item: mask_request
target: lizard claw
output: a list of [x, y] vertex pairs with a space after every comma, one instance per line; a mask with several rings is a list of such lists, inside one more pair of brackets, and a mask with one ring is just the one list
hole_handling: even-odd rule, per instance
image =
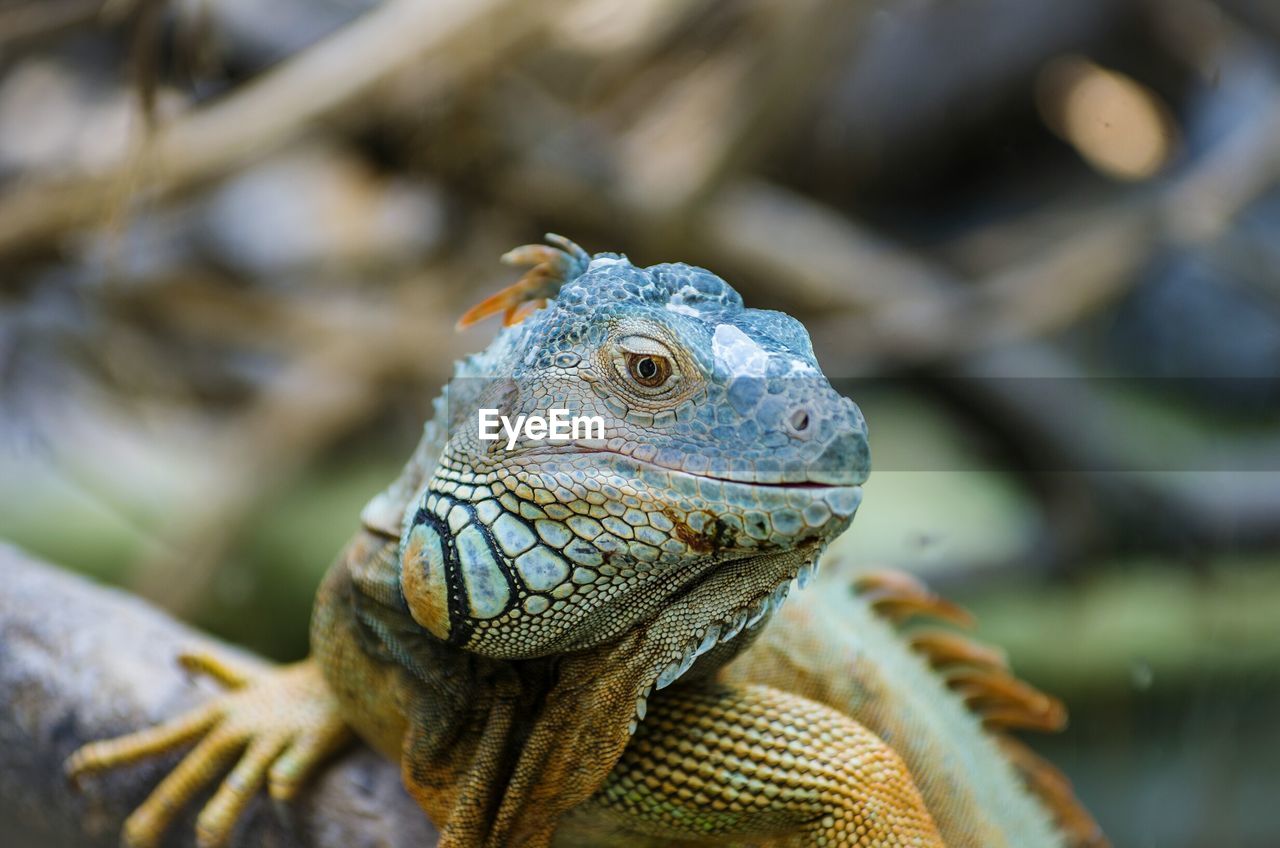
[[186, 655], [179, 659], [186, 668], [208, 674], [232, 690], [187, 714], [154, 727], [115, 739], [91, 743], [74, 753], [65, 766], [68, 774], [77, 784], [86, 776], [153, 757], [195, 741], [195, 746], [125, 822], [122, 841], [126, 848], [152, 848], [159, 845], [172, 818], [201, 791], [231, 769], [196, 821], [197, 843], [202, 848], [220, 848], [228, 843], [237, 821], [265, 782], [273, 799], [289, 801], [318, 763], [347, 743], [350, 733], [337, 713], [337, 706], [314, 665], [305, 662], [261, 675], [238, 667], [236, 663], [203, 653]]

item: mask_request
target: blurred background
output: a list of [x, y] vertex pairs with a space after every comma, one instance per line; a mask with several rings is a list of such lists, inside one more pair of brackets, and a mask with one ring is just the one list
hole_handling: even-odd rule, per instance
[[1066, 698], [1074, 719], [1067, 733], [1035, 744], [1065, 769], [1118, 847], [1280, 846], [1280, 300], [1280, 6], [1270, 0], [551, 0], [271, 0], [0, 0], [0, 535], [64, 566], [125, 587], [218, 634], [280, 660], [303, 655], [312, 591], [368, 498], [397, 474], [455, 357], [484, 347], [496, 328], [452, 329], [465, 308], [516, 278], [496, 257], [551, 230], [642, 264], [680, 259], [716, 269], [754, 306], [786, 309], [807, 323], [825, 371], [867, 414], [876, 466], [859, 519], [831, 555], [849, 564], [907, 567], [968, 605], [1025, 678]]

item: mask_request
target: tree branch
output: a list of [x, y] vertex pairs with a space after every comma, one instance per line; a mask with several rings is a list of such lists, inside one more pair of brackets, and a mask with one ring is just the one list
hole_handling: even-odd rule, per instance
[[[174, 621], [136, 599], [38, 562], [16, 548], [0, 544], [0, 761], [0, 840], [6, 845], [54, 848], [77, 846], [112, 848], [119, 844], [121, 824], [174, 762], [173, 757], [88, 778], [78, 790], [64, 777], [62, 765], [69, 753], [88, 741], [126, 733], [176, 715], [210, 695], [210, 686], [187, 675], [174, 660], [179, 651], [207, 648], [226, 653], [233, 650]], [[397, 766], [364, 747], [341, 756], [297, 802], [276, 808], [264, 796], [250, 807], [233, 844], [269, 848], [357, 848], [362, 845], [419, 848], [436, 845], [436, 834], [425, 816], [402, 789]], [[194, 846], [194, 807], [173, 826], [165, 846]]]
[[98, 170], [62, 178], [32, 178], [0, 200], [0, 252], [26, 248], [70, 229], [98, 223], [140, 199], [156, 199], [224, 174], [286, 144], [308, 128], [368, 96], [373, 88], [418, 61], [458, 50], [465, 43], [476, 45], [471, 54], [495, 61], [505, 56], [494, 45], [509, 43], [546, 19], [545, 15], [519, 12], [513, 0], [423, 2], [416, 0], [388, 1], [220, 100], [179, 117]]

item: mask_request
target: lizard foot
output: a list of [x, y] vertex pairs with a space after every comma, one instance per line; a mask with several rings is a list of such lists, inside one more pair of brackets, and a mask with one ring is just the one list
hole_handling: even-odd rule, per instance
[[169, 823], [181, 808], [236, 763], [197, 819], [197, 840], [201, 848], [216, 848], [227, 844], [237, 820], [265, 781], [273, 799], [290, 800], [317, 765], [345, 744], [351, 735], [338, 713], [337, 704], [316, 667], [308, 661], [264, 673], [246, 671], [207, 653], [183, 655], [180, 660], [186, 668], [206, 674], [231, 690], [191, 712], [154, 727], [114, 739], [88, 744], [70, 756], [65, 769], [72, 779], [134, 763], [196, 741], [194, 748], [124, 823], [123, 844], [129, 848], [150, 848], [159, 844]]

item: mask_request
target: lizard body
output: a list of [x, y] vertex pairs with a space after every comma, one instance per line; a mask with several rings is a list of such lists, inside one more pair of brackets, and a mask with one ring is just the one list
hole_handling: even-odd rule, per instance
[[[248, 680], [208, 657], [193, 662], [239, 688], [192, 717], [81, 750], [69, 765], [74, 774], [111, 767], [192, 739], [203, 741], [126, 824], [126, 841], [138, 847], [157, 843], [173, 810], [245, 752], [197, 823], [204, 844], [223, 844], [244, 804], [265, 781], [275, 797], [291, 797], [313, 766], [355, 732], [401, 765], [406, 787], [441, 830], [441, 845], [662, 844], [685, 840], [851, 846], [1057, 846], [1103, 844], [1054, 772], [996, 730], [1021, 725], [1055, 727], [1062, 719], [1056, 702], [1013, 680], [992, 652], [953, 634], [898, 634], [881, 618], [954, 614], [952, 608], [900, 577], [867, 577], [859, 591], [782, 604], [792, 581], [808, 582], [823, 548], [852, 522], [869, 468], [865, 422], [854, 404], [836, 393], [819, 370], [804, 329], [786, 314], [747, 309], [729, 284], [705, 270], [675, 263], [640, 269], [613, 253], [592, 256], [554, 236], [555, 247], [527, 246], [508, 256], [535, 269], [513, 288], [480, 304], [463, 321], [503, 312], [508, 324], [484, 353], [461, 360], [402, 476], [364, 508], [362, 527], [333, 565], [316, 597], [310, 660], [266, 679]], [[605, 431], [582, 438], [507, 446], [480, 438], [478, 410], [533, 416], [557, 407], [600, 417]]]

